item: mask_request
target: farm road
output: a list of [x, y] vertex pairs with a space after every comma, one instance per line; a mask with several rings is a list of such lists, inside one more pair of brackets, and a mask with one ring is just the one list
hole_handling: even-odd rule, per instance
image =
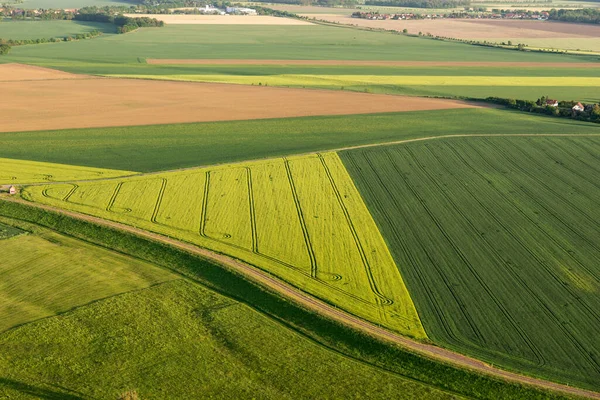
[[378, 338], [395, 344], [420, 355], [458, 367], [466, 368], [471, 370], [515, 383], [530, 385], [567, 394], [596, 399], [600, 399], [600, 393], [547, 381], [502, 370], [478, 360], [436, 346], [418, 342], [379, 327], [331, 306], [299, 290], [261, 270], [234, 258], [221, 254], [187, 243], [161, 235], [115, 222], [87, 215], [40, 204], [31, 203], [21, 199], [8, 198], [3, 196], [0, 200], [24, 204], [92, 223], [124, 231], [154, 241], [166, 244], [217, 263], [244, 276], [265, 287], [275, 291], [289, 299], [313, 311]]

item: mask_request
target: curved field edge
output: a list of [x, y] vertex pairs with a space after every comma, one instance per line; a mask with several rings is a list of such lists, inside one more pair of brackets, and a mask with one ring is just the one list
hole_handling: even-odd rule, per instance
[[154, 241], [122, 230], [85, 221], [60, 213], [46, 210], [30, 205], [9, 201], [0, 201], [0, 215], [36, 223], [65, 234], [145, 260], [175, 271], [198, 283], [247, 305], [283, 324], [289, 328], [331, 350], [370, 364], [381, 369], [461, 395], [474, 398], [515, 399], [557, 399], [566, 397], [557, 393], [493, 378], [466, 370], [453, 367], [415, 354], [306, 309], [294, 302], [289, 301], [270, 290], [221, 265], [196, 256], [167, 244]]
[[365, 204], [336, 153], [319, 154], [234, 164], [103, 181], [52, 185], [33, 185], [23, 189], [22, 196], [28, 200], [113, 221], [171, 237], [240, 259], [281, 279], [303, 291], [349, 313], [409, 337], [422, 340], [427, 337], [399, 270]]
[[598, 221], [593, 217], [600, 188], [592, 178], [598, 169], [598, 137], [469, 137], [356, 150], [339, 153], [365, 200], [405, 278], [429, 336], [440, 345], [510, 369], [552, 380], [597, 390], [597, 324], [598, 258]]

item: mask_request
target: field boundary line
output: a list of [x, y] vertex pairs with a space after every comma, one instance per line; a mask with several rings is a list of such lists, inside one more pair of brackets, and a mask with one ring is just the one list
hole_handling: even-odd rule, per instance
[[62, 210], [55, 207], [34, 203], [19, 199], [2, 196], [0, 200], [24, 205], [64, 215], [91, 223], [115, 229], [167, 245], [214, 262], [247, 278], [262, 286], [278, 293], [286, 298], [315, 312], [350, 327], [361, 331], [384, 341], [396, 344], [407, 350], [428, 358], [458, 367], [464, 368], [515, 383], [535, 386], [539, 388], [595, 399], [600, 399], [600, 393], [503, 370], [476, 359], [439, 347], [414, 340], [392, 332], [356, 317], [315, 298], [259, 269], [232, 257], [165, 236], [115, 222], [71, 211]]

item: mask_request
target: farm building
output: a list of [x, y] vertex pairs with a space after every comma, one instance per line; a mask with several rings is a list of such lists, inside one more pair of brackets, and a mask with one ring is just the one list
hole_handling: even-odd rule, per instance
[[9, 190], [9, 194], [13, 195], [17, 193], [17, 188], [14, 186], [10, 186]]
[[11, 185], [0, 185], [0, 193], [8, 193], [12, 195], [16, 194], [17, 193], [17, 189], [15, 186]]
[[549, 99], [546, 100], [546, 105], [549, 106], [554, 107], [558, 107], [559, 104], [557, 100]]
[[585, 108], [584, 107], [582, 104], [583, 103], [578, 102], [575, 106], [572, 107], [572, 110], [575, 111], [583, 112]]
[[257, 15], [257, 11], [255, 9], [238, 7], [228, 7], [230, 6], [226, 7], [226, 12], [229, 14], [254, 15]]

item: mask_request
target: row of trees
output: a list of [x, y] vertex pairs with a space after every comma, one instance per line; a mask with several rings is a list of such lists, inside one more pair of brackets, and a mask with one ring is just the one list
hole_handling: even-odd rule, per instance
[[560, 101], [558, 107], [551, 106], [546, 104], [547, 97], [544, 96], [535, 101], [510, 99], [494, 97], [488, 97], [485, 101], [503, 105], [509, 108], [516, 109], [527, 112], [531, 112], [566, 118], [581, 120], [591, 122], [600, 123], [600, 104], [584, 104], [584, 111], [576, 111], [571, 108], [578, 102], [570, 101]]
[[110, 23], [116, 25], [118, 33], [124, 33], [132, 31], [142, 27], [163, 27], [165, 23], [154, 18], [144, 17], [138, 17], [134, 18], [125, 16], [121, 14], [115, 15], [109, 11], [95, 7], [87, 7], [79, 10], [79, 11], [74, 17], [75, 20], [84, 21], [91, 21], [105, 23]]
[[422, 8], [432, 8], [437, 9], [454, 8], [462, 6], [468, 6], [471, 4], [470, 0], [366, 0], [364, 5], [387, 6], [403, 7]]
[[567, 10], [561, 9], [559, 10], [553, 9], [549, 11], [549, 20], [552, 20], [568, 22], [574, 22], [585, 23], [600, 24], [600, 10], [591, 8], [587, 8], [585, 9], [571, 10]]
[[33, 44], [54, 43], [58, 42], [88, 39], [102, 35], [102, 31], [94, 30], [89, 32], [77, 34], [72, 36], [47, 38], [27, 39], [0, 39], [0, 55], [8, 54], [11, 47], [16, 46]]

